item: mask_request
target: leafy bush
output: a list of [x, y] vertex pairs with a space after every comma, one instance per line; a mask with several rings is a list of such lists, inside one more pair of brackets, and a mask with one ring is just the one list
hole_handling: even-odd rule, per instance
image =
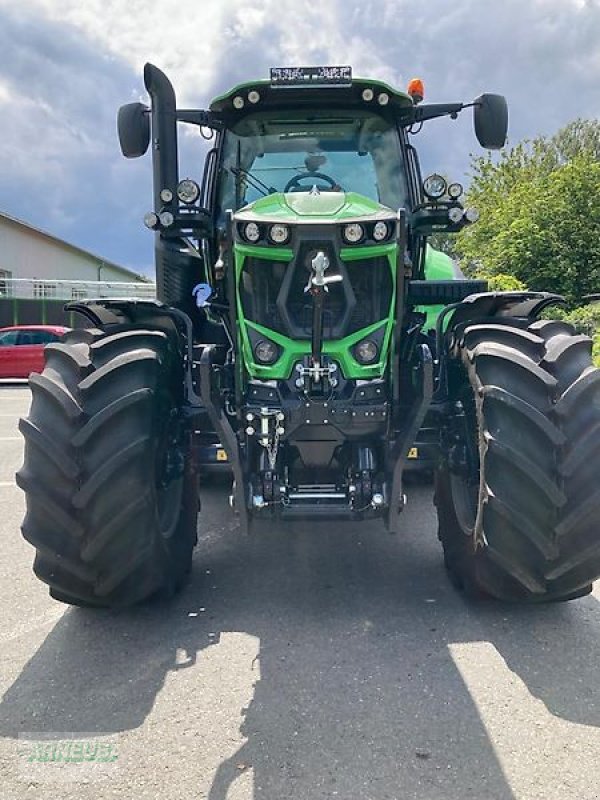
[[468, 204], [476, 207], [480, 213], [479, 223], [462, 229], [454, 247], [461, 260], [461, 267], [466, 274], [482, 273], [489, 275], [510, 274], [535, 291], [553, 291], [566, 297], [570, 304], [579, 303], [584, 295], [600, 290], [600, 120], [577, 120], [564, 128], [553, 137], [539, 137], [504, 150], [498, 155], [473, 159], [471, 185], [468, 192]]
[[600, 367], [600, 303], [592, 303], [590, 304], [569, 309], [558, 307], [551, 307], [542, 315], [546, 318], [563, 320], [573, 325], [577, 331], [592, 337], [593, 341], [593, 357], [595, 365]]
[[527, 287], [523, 282], [514, 276], [502, 273], [494, 275], [479, 274], [477, 277], [488, 281], [488, 287], [489, 291], [526, 291]]

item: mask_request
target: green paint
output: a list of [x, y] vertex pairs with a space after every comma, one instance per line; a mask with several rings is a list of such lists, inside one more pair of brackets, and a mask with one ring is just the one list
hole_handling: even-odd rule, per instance
[[[350, 248], [342, 248], [339, 253], [339, 256], [342, 261], [350, 261], [361, 260], [369, 258], [386, 257], [395, 259], [397, 248], [394, 242], [389, 244], [364, 246], [357, 246]], [[394, 273], [395, 271], [395, 263], [394, 265]]]
[[383, 216], [393, 216], [394, 212], [371, 199], [354, 192], [322, 192], [315, 194], [306, 191], [294, 193], [275, 193], [262, 197], [240, 210], [236, 215], [236, 219], [241, 221], [260, 218], [260, 221], [299, 223], [309, 217], [312, 222], [353, 219], [367, 221], [381, 218]]
[[235, 244], [236, 260], [236, 268], [238, 268], [238, 276], [241, 271], [238, 259], [239, 256], [248, 257], [253, 257], [266, 260], [283, 261], [289, 262], [293, 257], [293, 250], [288, 248], [281, 248], [273, 246], [268, 247], [251, 245]]
[[[272, 260], [291, 261], [292, 250], [236, 245], [235, 252], [238, 316], [239, 321], [238, 336], [245, 366], [250, 376], [265, 380], [277, 379], [281, 380], [290, 379], [295, 363], [311, 352], [310, 340], [295, 340], [265, 327], [245, 319], [239, 288], [239, 282], [246, 257], [252, 256], [263, 258], [267, 252]], [[375, 323], [341, 339], [323, 341], [323, 352], [338, 363], [345, 379], [363, 379], [378, 378], [383, 375], [388, 357], [394, 320], [395, 289], [392, 294], [388, 318]], [[342, 260], [350, 260], [387, 257], [392, 275], [392, 284], [395, 288], [396, 256], [396, 244], [341, 249], [340, 256]], [[385, 332], [378, 362], [370, 365], [362, 365], [354, 359], [351, 350], [357, 343], [385, 326]], [[252, 329], [279, 345], [283, 354], [273, 365], [262, 365], [255, 363], [248, 328]]]
[[[242, 352], [245, 369], [251, 377], [266, 380], [286, 380], [291, 377], [294, 364], [310, 353], [311, 343], [307, 340], [295, 340], [245, 318], [239, 288], [241, 276], [246, 258], [251, 257], [288, 263], [292, 261], [295, 252], [289, 247], [257, 246], [237, 242], [234, 247], [238, 320], [238, 346]], [[387, 318], [339, 340], [324, 340], [323, 352], [337, 362], [345, 379], [369, 379], [382, 377], [390, 354], [392, 333], [395, 321], [395, 297], [397, 246], [395, 242], [381, 244], [343, 247], [339, 253], [340, 260], [347, 262], [359, 260], [367, 262], [372, 258], [387, 258], [392, 276], [393, 293]], [[348, 219], [366, 221], [392, 217], [393, 212], [380, 204], [357, 193], [329, 192], [316, 193], [301, 192], [292, 194], [276, 193], [260, 198], [237, 213], [236, 221], [256, 220], [263, 223], [281, 221], [300, 227], [308, 217], [312, 224], [339, 224]], [[379, 362], [367, 366], [359, 364], [353, 357], [351, 351], [355, 344], [383, 327], [385, 328]], [[425, 261], [425, 277], [429, 280], [447, 280], [456, 278], [453, 262], [448, 256], [427, 246]], [[271, 340], [281, 348], [281, 357], [272, 365], [255, 364], [249, 333], [249, 328]], [[433, 328], [444, 305], [417, 307], [426, 315], [425, 331]]]
[[[446, 254], [427, 245], [425, 261], [425, 276], [426, 280], [451, 280], [456, 279], [455, 268], [452, 259]], [[422, 328], [425, 332], [436, 328], [437, 318], [445, 307], [442, 303], [442, 305], [432, 305], [415, 307], [415, 310], [426, 314], [426, 321]]]

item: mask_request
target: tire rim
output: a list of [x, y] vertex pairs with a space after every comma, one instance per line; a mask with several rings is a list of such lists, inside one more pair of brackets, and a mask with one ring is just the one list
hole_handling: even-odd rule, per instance
[[157, 488], [157, 510], [160, 532], [163, 538], [168, 539], [172, 537], [176, 530], [180, 515], [183, 496], [184, 477], [182, 476], [172, 481], [164, 488]]
[[478, 486], [474, 487], [471, 483], [451, 474], [450, 481], [450, 486], [452, 495], [455, 514], [460, 527], [463, 533], [467, 536], [472, 536], [474, 532], [477, 515], [478, 499]]
[[[479, 503], [480, 487], [479, 438], [480, 434], [479, 423], [475, 409], [472, 403], [471, 395], [468, 391], [463, 397], [463, 404], [467, 421], [470, 416], [470, 424], [467, 424], [465, 432], [466, 436], [465, 444], [467, 460], [467, 464], [471, 464], [470, 474], [461, 476], [453, 474], [450, 477], [450, 486], [456, 518], [463, 533], [469, 537], [473, 536], [477, 520]], [[476, 475], [471, 474], [477, 464]]]

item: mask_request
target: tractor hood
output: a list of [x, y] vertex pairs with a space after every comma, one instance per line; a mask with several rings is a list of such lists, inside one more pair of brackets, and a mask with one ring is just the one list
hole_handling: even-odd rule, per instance
[[283, 222], [299, 224], [350, 221], [375, 221], [379, 219], [388, 219], [395, 213], [390, 209], [362, 195], [351, 192], [322, 192], [315, 188], [308, 192], [274, 193], [259, 199], [238, 211], [235, 216], [237, 221]]

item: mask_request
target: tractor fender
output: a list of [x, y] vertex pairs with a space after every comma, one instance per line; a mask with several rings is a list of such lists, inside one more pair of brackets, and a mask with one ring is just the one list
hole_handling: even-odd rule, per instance
[[553, 293], [524, 291], [509, 291], [505, 292], [485, 292], [472, 294], [461, 300], [445, 307], [438, 317], [436, 328], [437, 379], [433, 400], [436, 403], [448, 401], [448, 362], [450, 352], [466, 326], [475, 322], [486, 322], [519, 321], [525, 326], [535, 320], [547, 308], [553, 305], [565, 305], [566, 301], [562, 296]]

